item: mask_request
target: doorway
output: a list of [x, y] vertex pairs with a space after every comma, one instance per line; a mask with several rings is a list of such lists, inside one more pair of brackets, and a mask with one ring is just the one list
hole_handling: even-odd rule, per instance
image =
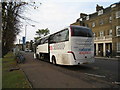
[[103, 43], [99, 44], [98, 45], [98, 56], [103, 56]]

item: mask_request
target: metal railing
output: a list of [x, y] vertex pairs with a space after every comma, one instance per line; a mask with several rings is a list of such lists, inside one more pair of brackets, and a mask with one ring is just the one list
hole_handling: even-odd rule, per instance
[[95, 41], [100, 40], [112, 40], [112, 36], [107, 35], [107, 36], [98, 37], [94, 37], [94, 39]]

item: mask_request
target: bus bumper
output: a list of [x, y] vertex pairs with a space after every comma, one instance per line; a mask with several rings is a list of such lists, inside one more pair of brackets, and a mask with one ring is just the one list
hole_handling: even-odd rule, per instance
[[85, 57], [84, 59], [80, 59], [74, 60], [74, 59], [70, 61], [72, 61], [71, 64], [74, 65], [87, 64], [96, 62], [95, 61], [95, 59], [93, 58], [88, 58], [86, 59]]

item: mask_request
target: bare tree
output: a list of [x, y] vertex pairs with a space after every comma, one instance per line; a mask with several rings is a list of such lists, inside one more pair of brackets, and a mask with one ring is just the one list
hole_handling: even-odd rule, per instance
[[34, 5], [35, 3], [34, 1], [31, 5], [31, 2], [30, 4], [26, 2], [20, 2], [12, 0], [10, 1], [2, 2], [2, 56], [3, 56], [12, 48], [17, 35], [20, 33], [20, 29], [22, 26], [22, 22], [21, 24], [20, 19], [27, 20], [31, 20], [26, 17], [22, 16], [22, 14], [24, 11], [26, 6], [28, 6], [28, 5], [33, 7], [36, 8], [38, 8]]

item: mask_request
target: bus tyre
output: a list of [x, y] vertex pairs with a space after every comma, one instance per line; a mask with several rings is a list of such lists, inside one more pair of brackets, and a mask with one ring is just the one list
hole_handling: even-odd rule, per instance
[[55, 64], [56, 66], [56, 60], [55, 56], [52, 56], [52, 64]]

